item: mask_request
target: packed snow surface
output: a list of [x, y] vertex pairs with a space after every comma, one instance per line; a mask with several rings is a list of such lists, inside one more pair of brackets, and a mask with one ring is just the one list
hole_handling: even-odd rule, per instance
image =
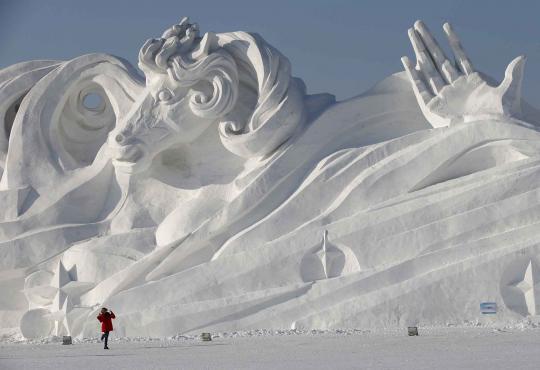
[[405, 330], [369, 331], [355, 330], [299, 332], [291, 331], [261, 331], [241, 332], [217, 335], [211, 342], [202, 342], [195, 337], [180, 337], [165, 339], [135, 338], [110, 341], [110, 351], [105, 351], [97, 340], [80, 342], [66, 346], [58, 342], [41, 345], [35, 344], [0, 344], [0, 368], [7, 370], [55, 370], [60, 368], [86, 370], [101, 369], [131, 370], [202, 369], [283, 369], [423, 369], [427, 370], [438, 369], [537, 369], [540, 362], [540, 352], [538, 348], [540, 333], [539, 329], [446, 328], [430, 329], [420, 328], [420, 337], [408, 337]]

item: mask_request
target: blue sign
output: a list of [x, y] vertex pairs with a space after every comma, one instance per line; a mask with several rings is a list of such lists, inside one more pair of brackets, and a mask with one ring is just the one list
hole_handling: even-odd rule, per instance
[[480, 310], [482, 314], [496, 314], [497, 312], [497, 306], [496, 302], [484, 302], [480, 303]]

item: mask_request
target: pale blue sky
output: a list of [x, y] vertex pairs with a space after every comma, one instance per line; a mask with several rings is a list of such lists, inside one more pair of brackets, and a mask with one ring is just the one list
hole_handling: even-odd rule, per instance
[[389, 74], [401, 70], [400, 56], [412, 54], [406, 31], [416, 19], [423, 19], [441, 41], [443, 21], [450, 21], [458, 33], [476, 68], [498, 79], [502, 78], [506, 66], [516, 55], [525, 54], [528, 58], [525, 76], [524, 96], [535, 105], [540, 107], [540, 1], [470, 1], [464, 0], [448, 1], [326, 0], [281, 1], [211, 0], [190, 1], [174, 0], [0, 0], [0, 67], [31, 59], [66, 59], [92, 52], [108, 52], [135, 62], [139, 48], [147, 38], [160, 36], [162, 31], [186, 15], [199, 24], [202, 31], [222, 32], [240, 30], [257, 32], [286, 55], [292, 62], [294, 75], [304, 79], [310, 92], [332, 92], [342, 99], [359, 94]]

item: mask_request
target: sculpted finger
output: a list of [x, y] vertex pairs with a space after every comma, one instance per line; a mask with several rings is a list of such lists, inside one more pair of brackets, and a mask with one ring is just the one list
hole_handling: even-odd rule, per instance
[[459, 39], [448, 22], [443, 25], [443, 28], [446, 34], [455, 57], [458, 66], [464, 74], [468, 75], [474, 72], [472, 64], [466, 54], [463, 48]]
[[446, 82], [451, 83], [456, 80], [459, 76], [457, 71], [450, 61], [449, 61], [444, 52], [440, 47], [436, 40], [432, 35], [427, 27], [422, 21], [419, 20], [415, 22], [414, 27], [417, 32], [420, 36], [428, 52], [442, 76], [445, 78]]
[[434, 96], [429, 90], [416, 69], [414, 67], [408, 57], [402, 57], [401, 60], [409, 79], [412, 84], [413, 90], [420, 104], [427, 104]]
[[417, 32], [411, 27], [408, 31], [408, 35], [416, 55], [417, 62], [418, 68], [423, 74], [426, 80], [434, 92], [437, 93], [444, 87], [445, 83], [442, 78], [435, 66], [433, 61], [426, 48], [423, 42], [420, 38]]

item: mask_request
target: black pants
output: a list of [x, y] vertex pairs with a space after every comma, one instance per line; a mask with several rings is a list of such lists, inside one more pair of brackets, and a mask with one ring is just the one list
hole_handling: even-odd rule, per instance
[[101, 340], [104, 341], [104, 348], [107, 348], [108, 347], [108, 343], [109, 331], [106, 331], [105, 333], [104, 331], [101, 337]]

